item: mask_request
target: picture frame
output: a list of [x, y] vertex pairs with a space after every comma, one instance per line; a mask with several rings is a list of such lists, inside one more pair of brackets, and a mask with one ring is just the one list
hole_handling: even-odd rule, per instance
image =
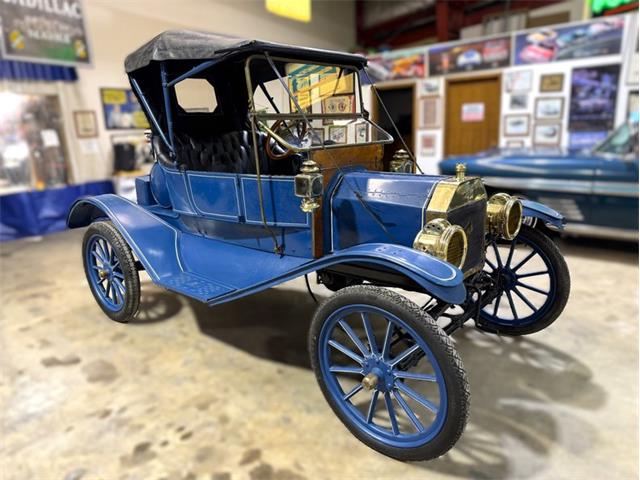
[[508, 137], [513, 136], [521, 137], [530, 135], [530, 130], [531, 118], [530, 114], [510, 114], [504, 116], [504, 136]]
[[541, 75], [540, 80], [540, 87], [539, 85], [540, 92], [546, 93], [549, 92], [559, 92], [563, 90], [564, 82], [564, 78], [566, 76], [562, 73], [557, 73], [555, 74], [547, 74]]
[[366, 123], [355, 124], [355, 143], [365, 143], [369, 142], [369, 125]]
[[560, 123], [536, 123], [533, 130], [533, 144], [536, 146], [559, 146], [562, 132], [562, 128]]
[[441, 109], [441, 96], [427, 96], [420, 98], [419, 102], [420, 122], [420, 128], [433, 129], [440, 127]]
[[312, 145], [323, 145], [325, 140], [325, 129], [323, 128], [313, 128], [312, 143]]
[[424, 131], [418, 133], [418, 157], [435, 157], [436, 153], [437, 135], [433, 133]]
[[75, 132], [77, 138], [94, 138], [98, 136], [98, 129], [96, 112], [92, 110], [77, 110], [73, 112]]
[[426, 96], [441, 95], [441, 88], [442, 82], [440, 78], [428, 78], [422, 80], [420, 84], [420, 96], [422, 97]]
[[533, 72], [532, 68], [527, 70], [521, 70], [505, 73], [505, 88], [507, 92], [512, 93], [516, 92], [525, 93], [531, 91], [533, 83]]
[[505, 144], [506, 147], [515, 149], [524, 148], [525, 145], [524, 140], [520, 139], [515, 139], [513, 140], [507, 140]]
[[101, 87], [99, 90], [103, 113], [104, 122], [106, 130], [126, 130], [147, 129], [151, 128], [143, 111], [138, 101], [133, 92], [130, 88], [114, 87]]
[[529, 98], [529, 94], [512, 94], [510, 97], [510, 103], [509, 108], [512, 110], [527, 110], [529, 102], [528, 103]]
[[539, 97], [535, 99], [534, 116], [535, 120], [559, 120], [563, 118], [564, 110], [564, 97]]
[[338, 126], [332, 125], [334, 126], [329, 126], [329, 140], [334, 142], [337, 144], [343, 144], [347, 143], [347, 126]]
[[346, 114], [355, 113], [355, 95], [335, 95], [322, 100], [322, 113], [331, 114], [339, 114], [343, 113]]

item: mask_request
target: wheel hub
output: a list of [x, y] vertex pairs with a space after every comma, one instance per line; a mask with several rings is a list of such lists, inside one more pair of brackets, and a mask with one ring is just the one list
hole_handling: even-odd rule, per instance
[[512, 290], [515, 286], [517, 281], [517, 277], [515, 273], [508, 269], [503, 269], [500, 275], [502, 285], [505, 289]]
[[370, 356], [365, 360], [364, 367], [364, 377], [362, 381], [363, 387], [368, 390], [376, 390], [381, 392], [392, 391], [394, 384], [394, 377], [392, 371], [392, 367], [385, 362], [382, 357]]

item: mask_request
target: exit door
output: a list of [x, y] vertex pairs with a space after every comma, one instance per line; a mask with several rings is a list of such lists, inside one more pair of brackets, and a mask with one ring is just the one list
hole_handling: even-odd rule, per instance
[[501, 91], [500, 80], [498, 76], [471, 79], [451, 80], [447, 83], [445, 134], [445, 155], [471, 154], [498, 146], [499, 138], [499, 123]]

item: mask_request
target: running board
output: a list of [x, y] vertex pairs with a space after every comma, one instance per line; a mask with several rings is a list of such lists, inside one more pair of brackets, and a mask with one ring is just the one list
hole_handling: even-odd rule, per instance
[[221, 296], [228, 294], [236, 290], [220, 283], [186, 272], [182, 272], [161, 279], [161, 285], [168, 289], [193, 298], [202, 302], [210, 302]]

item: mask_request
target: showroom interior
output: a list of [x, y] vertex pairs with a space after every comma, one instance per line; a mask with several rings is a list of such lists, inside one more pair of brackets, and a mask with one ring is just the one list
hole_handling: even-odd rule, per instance
[[[638, 478], [638, 2], [633, 0], [6, 0], [0, 4], [0, 324], [2, 441], [0, 441], [0, 470], [4, 479], [165, 479], [488, 478], [489, 479]], [[362, 324], [363, 342], [340, 320], [347, 352], [332, 339], [328, 344], [360, 363], [362, 377], [350, 393], [339, 383], [339, 398], [351, 407], [350, 398], [374, 392], [369, 410], [358, 416], [331, 400], [332, 383], [317, 352], [328, 327], [316, 326], [327, 309], [359, 288], [389, 291], [421, 312], [456, 359], [442, 367], [441, 384], [438, 351], [412, 343], [412, 330], [400, 322], [397, 343], [424, 349], [413, 365], [376, 357], [365, 313]], [[401, 428], [423, 429], [415, 404], [430, 405], [393, 376], [398, 364], [409, 369], [431, 360], [441, 402], [453, 402], [452, 383], [461, 382], [465, 408], [449, 405], [444, 417], [461, 416], [455, 439], [432, 455], [392, 453], [414, 447]], [[453, 214], [434, 224], [433, 197], [441, 186], [480, 188], [481, 224], [466, 209], [459, 263], [438, 247], [443, 230], [455, 235]], [[547, 300], [524, 297], [518, 267], [507, 269], [522, 231], [551, 251]], [[529, 306], [533, 317], [556, 301], [553, 319], [528, 330], [513, 308]], [[482, 323], [497, 316], [503, 287], [520, 330]], [[491, 220], [492, 208], [518, 210], [518, 226]], [[423, 261], [454, 273], [427, 284]], [[369, 429], [386, 407], [389, 427]], [[446, 365], [463, 366], [465, 372], [451, 381]], [[120, 277], [126, 289], [99, 292]], [[203, 165], [211, 152], [226, 170]], [[480, 254], [481, 266], [467, 270], [472, 255]], [[503, 269], [497, 245], [510, 251]], [[100, 252], [110, 250], [112, 263], [106, 268]], [[116, 304], [131, 314], [125, 324]]]

